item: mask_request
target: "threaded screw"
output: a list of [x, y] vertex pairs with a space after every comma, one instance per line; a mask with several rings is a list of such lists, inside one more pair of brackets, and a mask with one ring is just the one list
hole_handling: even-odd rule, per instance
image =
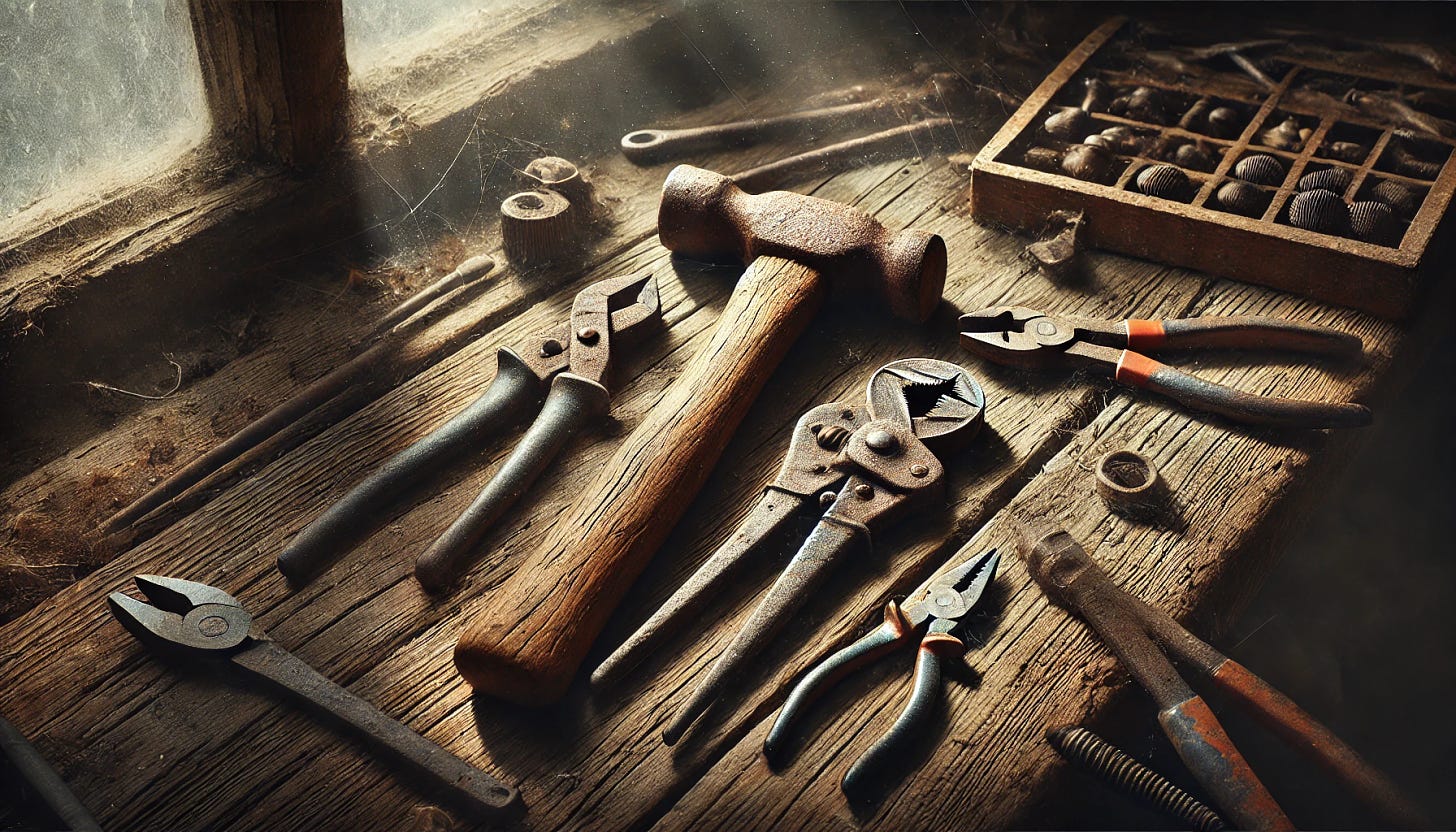
[[1100, 778], [1109, 785], [1152, 806], [1201, 832], [1223, 832], [1225, 824], [1215, 812], [1153, 770], [1145, 766], [1090, 731], [1079, 727], [1068, 726], [1046, 731], [1046, 739], [1065, 759]]

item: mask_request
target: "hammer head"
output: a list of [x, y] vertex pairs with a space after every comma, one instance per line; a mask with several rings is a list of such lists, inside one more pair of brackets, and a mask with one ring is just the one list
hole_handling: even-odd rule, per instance
[[707, 260], [734, 259], [746, 263], [764, 255], [799, 261], [852, 291], [872, 293], [865, 302], [887, 304], [896, 315], [918, 323], [927, 320], [940, 300], [946, 274], [947, 259], [944, 241], [938, 235], [911, 229], [893, 233], [864, 212], [844, 204], [783, 191], [751, 195], [738, 188], [728, 177], [700, 168], [681, 164], [670, 173], [664, 185], [658, 220], [659, 239], [666, 248], [680, 255]]

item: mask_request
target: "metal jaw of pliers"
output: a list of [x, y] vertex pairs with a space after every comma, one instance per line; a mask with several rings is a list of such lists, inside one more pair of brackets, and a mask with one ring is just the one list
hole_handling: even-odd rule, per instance
[[736, 533], [657, 612], [593, 674], [593, 684], [602, 685], [639, 660], [663, 635], [686, 621], [707, 600], [717, 595], [738, 567], [797, 516], [813, 506], [825, 509], [812, 532], [663, 736], [672, 745], [695, 719], [713, 703], [729, 676], [772, 639], [847, 551], [859, 542], [869, 542], [872, 531], [905, 512], [925, 504], [943, 491], [943, 467], [935, 455], [970, 440], [982, 423], [984, 393], [961, 366], [931, 359], [904, 359], [879, 368], [869, 381], [867, 407], [833, 403], [813, 408], [798, 421], [781, 471]]
[[222, 660], [286, 691], [328, 715], [398, 762], [438, 782], [462, 807], [481, 816], [498, 815], [518, 809], [519, 793], [391, 718], [327, 678], [268, 638], [237, 600], [220, 589], [191, 581], [153, 575], [137, 575], [133, 580], [150, 603], [117, 591], [108, 597], [109, 609], [121, 624], [151, 650], [187, 657]]
[[1291, 350], [1348, 360], [1361, 354], [1364, 345], [1358, 337], [1329, 328], [1261, 316], [1214, 316], [1182, 319], [1109, 321], [1048, 315], [1025, 307], [1000, 305], [960, 316], [960, 345], [984, 359], [1022, 369], [1089, 368], [1112, 376], [1118, 383], [1159, 392], [1187, 406], [1217, 414], [1242, 423], [1283, 427], [1318, 428], [1355, 427], [1370, 424], [1371, 412], [1356, 403], [1327, 403], [1253, 395], [1196, 377], [1144, 356], [1142, 350], [1197, 348], [1249, 348]]
[[1236, 829], [1289, 830], [1295, 828], [1232, 742], [1204, 700], [1197, 695], [1169, 661], [1174, 659], [1217, 687], [1229, 700], [1242, 706], [1297, 751], [1311, 759], [1395, 827], [1421, 829], [1430, 825], [1387, 779], [1331, 731], [1258, 676], [1188, 632], [1171, 617], [1120, 589], [1067, 531], [1048, 526], [1032, 526], [1021, 529], [1020, 553], [1031, 575], [1053, 601], [1076, 614], [1092, 628], [1159, 707], [1158, 722], [1182, 760]]
[[298, 534], [278, 557], [278, 568], [293, 582], [307, 581], [377, 523], [380, 514], [427, 475], [442, 468], [540, 408], [538, 415], [516, 448], [476, 499], [417, 560], [416, 576], [425, 588], [434, 591], [447, 587], [459, 571], [463, 557], [530, 486], [571, 437], [590, 420], [607, 412], [610, 396], [605, 384], [614, 352], [661, 324], [657, 283], [650, 273], [595, 282], [576, 295], [569, 323], [534, 340], [522, 353], [503, 346], [499, 351], [497, 374], [482, 395], [456, 417], [388, 460]]
[[840, 782], [846, 795], [863, 795], [867, 784], [903, 753], [906, 747], [930, 723], [942, 688], [943, 663], [963, 657], [968, 647], [964, 640], [967, 626], [995, 576], [1000, 557], [994, 549], [970, 559], [938, 577], [906, 599], [903, 605], [890, 601], [885, 607], [882, 625], [818, 664], [794, 687], [764, 741], [763, 753], [773, 768], [785, 763], [793, 726], [813, 702], [850, 672], [917, 640], [919, 644], [911, 695], [892, 727], [853, 764]]

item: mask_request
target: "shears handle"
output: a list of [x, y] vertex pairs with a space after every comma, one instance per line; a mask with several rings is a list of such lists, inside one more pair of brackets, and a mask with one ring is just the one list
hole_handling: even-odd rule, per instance
[[460, 458], [529, 415], [544, 392], [541, 380], [521, 357], [505, 347], [498, 352], [498, 369], [488, 388], [475, 402], [438, 429], [396, 454], [315, 519], [287, 545], [276, 561], [279, 569], [291, 582], [302, 583], [312, 578], [377, 525], [381, 514], [428, 475]]

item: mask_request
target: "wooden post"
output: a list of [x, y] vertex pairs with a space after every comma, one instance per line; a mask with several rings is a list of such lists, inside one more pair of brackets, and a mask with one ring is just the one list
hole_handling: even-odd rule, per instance
[[278, 1], [188, 0], [215, 139], [243, 157], [306, 168], [319, 162], [344, 136], [348, 85], [341, 0]]

